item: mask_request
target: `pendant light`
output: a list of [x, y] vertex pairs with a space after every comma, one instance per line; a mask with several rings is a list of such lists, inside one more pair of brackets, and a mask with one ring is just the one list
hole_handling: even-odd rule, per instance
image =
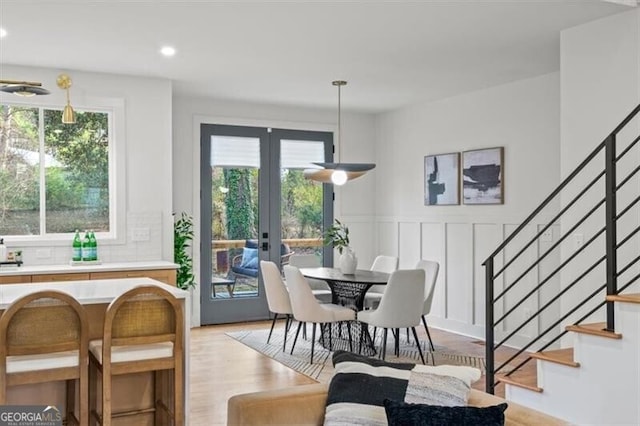
[[39, 82], [20, 81], [10, 80], [0, 80], [0, 91], [8, 93], [12, 93], [21, 96], [28, 97], [36, 95], [47, 95], [51, 93], [49, 91], [41, 87], [43, 85]]
[[[374, 163], [329, 163], [313, 162], [321, 169], [306, 169], [303, 174], [308, 179], [323, 183], [332, 183], [336, 185], [343, 185], [348, 181], [353, 180], [363, 175], [368, 171], [376, 167]], [[343, 80], [337, 80], [332, 82], [332, 86], [337, 86], [338, 90], [338, 147], [339, 155], [342, 147], [341, 140], [341, 87], [348, 83]], [[338, 160], [342, 160], [340, 154]]]
[[61, 89], [66, 90], [66, 97], [67, 101], [66, 105], [63, 110], [62, 117], [62, 123], [67, 124], [74, 124], [76, 121], [76, 117], [75, 112], [72, 107], [70, 103], [69, 93], [69, 89], [72, 84], [72, 80], [68, 75], [64, 74], [60, 74], [57, 78], [56, 82], [58, 87]]

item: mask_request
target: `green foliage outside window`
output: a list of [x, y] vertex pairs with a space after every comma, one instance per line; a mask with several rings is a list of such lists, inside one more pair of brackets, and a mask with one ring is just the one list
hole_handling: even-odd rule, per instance
[[[76, 228], [109, 231], [109, 114], [101, 112], [78, 112], [76, 124], [61, 124], [61, 110], [0, 104], [0, 235], [19, 235], [73, 232]], [[45, 211], [46, 229], [41, 229], [40, 216], [41, 208]], [[44, 188], [40, 188], [41, 174], [44, 174]], [[40, 194], [43, 189], [45, 195], [43, 204], [40, 199]], [[42, 124], [39, 119], [41, 109], [44, 119]], [[40, 140], [40, 131], [44, 133], [44, 140]]]

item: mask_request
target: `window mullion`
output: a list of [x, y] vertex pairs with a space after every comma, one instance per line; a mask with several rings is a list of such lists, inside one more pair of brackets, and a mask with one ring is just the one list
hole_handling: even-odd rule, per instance
[[39, 183], [40, 189], [39, 194], [40, 216], [40, 235], [46, 234], [46, 195], [45, 168], [46, 164], [45, 149], [44, 113], [44, 108], [39, 108], [39, 123], [38, 127], [39, 133]]

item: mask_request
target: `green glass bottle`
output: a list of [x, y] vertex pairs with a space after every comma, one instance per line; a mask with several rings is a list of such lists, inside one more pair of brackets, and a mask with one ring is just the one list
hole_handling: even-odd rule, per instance
[[91, 259], [91, 249], [89, 232], [85, 230], [85, 234], [83, 239], [82, 240], [82, 244], [81, 248], [82, 254], [82, 261], [90, 261]]
[[91, 256], [91, 260], [96, 261], [98, 257], [97, 256], [97, 241], [93, 230], [92, 232], [91, 230], [89, 238], [90, 240]]
[[73, 261], [81, 261], [82, 259], [82, 244], [79, 233], [79, 230], [77, 230], [76, 229], [74, 238], [72, 244], [73, 251], [72, 258]]

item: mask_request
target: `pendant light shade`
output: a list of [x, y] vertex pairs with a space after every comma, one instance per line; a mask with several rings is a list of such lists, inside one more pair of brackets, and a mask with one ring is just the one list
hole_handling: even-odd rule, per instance
[[66, 90], [66, 97], [67, 103], [63, 110], [62, 117], [62, 124], [74, 124], [76, 121], [76, 115], [70, 103], [69, 90], [72, 84], [72, 80], [68, 75], [64, 74], [60, 74], [57, 78], [56, 82], [58, 87], [63, 90]]
[[[323, 183], [331, 183], [337, 185], [342, 185], [349, 181], [353, 180], [364, 175], [368, 171], [376, 167], [374, 163], [328, 163], [314, 162], [313, 164], [321, 167], [317, 169], [308, 169], [304, 170], [304, 176], [311, 180]], [[341, 87], [348, 83], [342, 80], [337, 80], [332, 82], [333, 85], [338, 87], [338, 151], [341, 152]]]
[[49, 91], [41, 87], [43, 85], [39, 82], [20, 81], [8, 80], [0, 80], [0, 91], [8, 93], [12, 93], [17, 95], [26, 97], [38, 95], [47, 95], [51, 93]]

